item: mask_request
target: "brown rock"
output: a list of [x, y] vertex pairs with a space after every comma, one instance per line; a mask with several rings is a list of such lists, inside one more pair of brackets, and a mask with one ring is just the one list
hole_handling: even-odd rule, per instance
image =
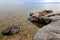
[[[30, 12], [30, 16], [29, 20], [33, 22], [37, 22], [35, 21], [47, 24], [51, 22], [51, 19], [47, 18], [46, 19], [45, 15], [52, 14], [54, 12], [51, 10], [34, 10], [31, 14]], [[45, 17], [45, 19], [43, 18]], [[47, 20], [47, 21], [46, 22], [46, 20]]]

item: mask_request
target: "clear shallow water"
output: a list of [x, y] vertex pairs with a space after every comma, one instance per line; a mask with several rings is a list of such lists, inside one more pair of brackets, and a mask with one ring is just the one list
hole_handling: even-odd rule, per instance
[[60, 4], [56, 4], [55, 2], [55, 4], [51, 3], [52, 4], [48, 3], [50, 4], [46, 3], [45, 4], [43, 3], [36, 3], [30, 2], [32, 3], [6, 3], [0, 4], [0, 16], [7, 16], [8, 18], [8, 14], [10, 17], [12, 14], [12, 17], [16, 15], [19, 15], [20, 17], [24, 17], [24, 19], [27, 19], [29, 15], [29, 13], [33, 10], [39, 9], [44, 10], [45, 9], [54, 10], [60, 12]]
[[44, 10], [45, 9], [49, 9], [54, 10], [59, 12], [60, 10], [60, 4], [56, 4], [50, 3], [52, 4], [48, 3], [50, 4], [46, 3], [47, 4], [41, 3], [36, 3], [30, 2], [32, 3], [6, 3], [0, 4], [0, 10], [11, 10], [20, 11], [21, 13], [19, 14], [23, 14], [22, 13], [26, 15], [30, 15], [28, 14], [33, 10], [40, 9]]
[[[3, 3], [3, 4], [0, 4], [0, 15], [1, 17], [5, 17], [5, 19], [8, 19], [6, 18], [7, 17], [9, 18], [12, 15], [12, 17], [11, 18], [15, 17], [17, 15], [19, 16], [17, 18], [25, 17], [23, 18], [24, 20], [27, 19], [29, 17], [29, 14], [32, 10], [41, 9], [41, 10], [44, 10], [44, 9], [54, 10], [60, 12], [60, 4], [53, 4], [53, 3], [50, 4], [50, 3], [48, 4], [48, 3], [45, 3], [45, 4], [44, 3], [33, 3], [32, 1], [31, 3]], [[19, 17], [20, 16], [20, 17]], [[39, 25], [40, 25], [40, 24]]]
[[[3, 3], [5, 4], [0, 4], [0, 33], [1, 35], [1, 31], [3, 27], [8, 26], [14, 24], [12, 25], [16, 24], [15, 25], [23, 24], [23, 29], [27, 30], [29, 34], [30, 32], [33, 36], [35, 34], [38, 29], [37, 27], [32, 24], [34, 23], [30, 23], [27, 19], [29, 15], [29, 14], [32, 10], [41, 9], [51, 9], [56, 11], [60, 11], [60, 4], [47, 4], [33, 3], [21, 3], [23, 4], [15, 3]], [[0, 39], [4, 38], [2, 37], [4, 36], [0, 35]], [[39, 24], [37, 24], [39, 25], [35, 24], [38, 26], [43, 26]], [[13, 37], [13, 36], [12, 35], [12, 37]], [[5, 37], [5, 39], [6, 39], [6, 38]]]

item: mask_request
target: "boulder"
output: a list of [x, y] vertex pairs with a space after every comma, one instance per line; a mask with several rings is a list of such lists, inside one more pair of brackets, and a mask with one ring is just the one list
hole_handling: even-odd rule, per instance
[[4, 29], [3, 28], [2, 34], [6, 35], [15, 34], [19, 32], [20, 29], [21, 28], [15, 25], [11, 25], [13, 26], [8, 27]]
[[54, 22], [52, 22], [49, 24], [45, 26], [38, 30], [36, 34], [34, 36], [34, 40], [60, 40], [60, 20]]
[[60, 40], [60, 13], [55, 13], [57, 14], [49, 14], [42, 17], [45, 22], [47, 22], [47, 18], [48, 19], [50, 20], [51, 18], [51, 20], [50, 24], [47, 25], [42, 27], [43, 28], [39, 29], [34, 37], [34, 40]]
[[47, 14], [50, 14], [54, 12], [51, 10], [34, 10], [34, 11], [30, 13], [30, 16], [33, 18], [38, 18]]
[[[52, 14], [53, 14], [53, 11], [51, 10], [34, 10], [34, 11], [30, 13], [30, 17], [29, 20], [33, 22], [37, 22], [35, 21], [47, 24], [51, 22], [51, 19], [50, 19], [45, 16], [45, 15]], [[48, 18], [46, 19], [48, 21], [46, 22], [43, 17]]]

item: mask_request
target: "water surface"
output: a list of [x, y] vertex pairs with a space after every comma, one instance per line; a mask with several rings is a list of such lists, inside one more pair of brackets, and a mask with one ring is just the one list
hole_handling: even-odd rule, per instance
[[[33, 10], [39, 9], [44, 10], [45, 9], [54, 10], [60, 12], [60, 4], [48, 4], [34, 3], [2, 3], [4, 4], [0, 4], [0, 39], [4, 38], [2, 39], [4, 40], [5, 37], [5, 39], [7, 38], [2, 35], [1, 34], [2, 29], [6, 27], [9, 27], [9, 25], [18, 25], [21, 26], [22, 25], [22, 29], [25, 30], [32, 35], [32, 38], [36, 32], [36, 31], [40, 28], [36, 26], [42, 26], [39, 24], [34, 24], [28, 20], [29, 16], [29, 13]], [[7, 35], [7, 37], [8, 37], [8, 36]], [[12, 35], [12, 37], [13, 37], [13, 36]], [[21, 24], [21, 25], [20, 25], [20, 24]]]

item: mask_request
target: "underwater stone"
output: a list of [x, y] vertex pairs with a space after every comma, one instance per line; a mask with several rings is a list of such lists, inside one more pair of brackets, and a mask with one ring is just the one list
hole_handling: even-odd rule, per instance
[[19, 32], [20, 28], [18, 26], [14, 25], [13, 25], [9, 27], [8, 27], [4, 29], [3, 28], [2, 34], [6, 35], [15, 34]]

